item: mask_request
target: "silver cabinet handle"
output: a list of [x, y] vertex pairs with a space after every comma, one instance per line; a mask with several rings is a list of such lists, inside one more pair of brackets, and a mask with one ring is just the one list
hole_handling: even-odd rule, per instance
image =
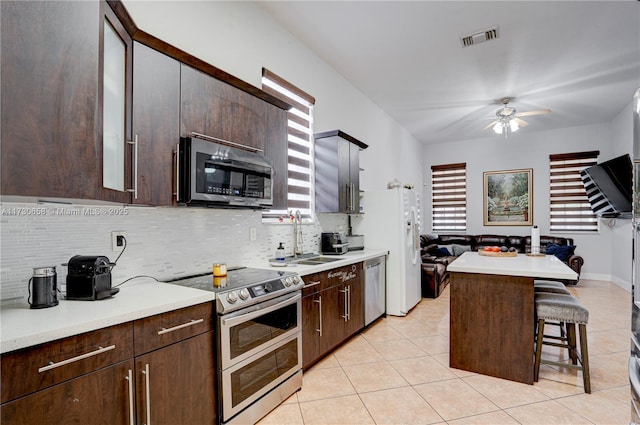
[[178, 144], [175, 152], [176, 160], [176, 170], [175, 181], [176, 189], [175, 193], [176, 197], [176, 201], [179, 202], [180, 199], [179, 190], [179, 147], [180, 145]]
[[144, 381], [145, 383], [146, 409], [146, 420], [143, 425], [151, 425], [150, 404], [150, 381], [149, 364], [147, 363], [144, 370], [142, 370], [142, 374], [146, 376]]
[[133, 378], [131, 369], [128, 369], [128, 375], [124, 378], [128, 381], [129, 403], [129, 425], [135, 425], [134, 406], [134, 390], [133, 386], [134, 386]]
[[191, 319], [189, 322], [169, 328], [160, 328], [162, 329], [157, 332], [158, 335], [162, 335], [168, 333], [184, 328], [198, 324], [204, 322], [204, 319]]
[[134, 199], [138, 199], [138, 135], [136, 134], [133, 142], [126, 142], [129, 144], [133, 145], [134, 151], [134, 172], [133, 185], [134, 185], [133, 189], [127, 189], [128, 192], [134, 192]]
[[319, 336], [322, 336], [323, 321], [322, 318], [322, 296], [319, 296], [318, 300], [314, 300], [314, 302], [318, 303], [319, 311], [319, 329], [316, 329], [316, 330], [319, 334]]
[[351, 200], [352, 202], [351, 188], [349, 183], [345, 184], [346, 188], [347, 205], [346, 207], [347, 211], [351, 211]]
[[104, 348], [100, 346], [97, 350], [87, 353], [65, 360], [58, 362], [51, 362], [46, 366], [41, 367], [37, 370], [40, 373], [62, 366], [78, 361], [94, 356], [98, 355], [116, 348], [115, 344]]
[[349, 320], [351, 320], [351, 285], [350, 285], [348, 286], [347, 287], [347, 295], [349, 295]]
[[320, 284], [322, 282], [320, 281], [313, 281], [310, 283], [308, 283], [304, 285], [304, 288], [307, 288], [315, 286]]
[[348, 320], [348, 291], [346, 287], [343, 289], [338, 291], [344, 294], [344, 315], [341, 315], [345, 322]]

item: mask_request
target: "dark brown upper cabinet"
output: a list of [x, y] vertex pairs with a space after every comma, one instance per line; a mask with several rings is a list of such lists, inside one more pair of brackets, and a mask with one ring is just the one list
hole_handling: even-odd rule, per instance
[[264, 102], [225, 83], [204, 73], [183, 64], [181, 79], [181, 132], [183, 136], [189, 136], [194, 132], [264, 151], [268, 128], [268, 113]]
[[133, 139], [137, 146], [133, 154], [133, 203], [167, 206], [174, 204], [176, 162], [175, 153], [180, 135], [180, 62], [142, 44], [134, 41], [133, 88]]
[[103, 22], [110, 10], [104, 2], [1, 2], [2, 71], [1, 82], [2, 97], [1, 118], [2, 154], [2, 194], [42, 197], [81, 198], [123, 202], [130, 198], [126, 192], [103, 189], [102, 180], [103, 167], [102, 126], [102, 46]]
[[189, 66], [182, 65], [181, 82], [181, 135], [188, 136], [195, 132], [259, 150], [273, 162], [274, 209], [286, 209], [287, 201], [287, 112], [281, 108], [242, 91]]
[[368, 145], [339, 130], [314, 134], [315, 144], [315, 170], [316, 174], [315, 185], [316, 212], [346, 213], [350, 214], [359, 213], [360, 198], [359, 177], [359, 152], [363, 149], [367, 149]]

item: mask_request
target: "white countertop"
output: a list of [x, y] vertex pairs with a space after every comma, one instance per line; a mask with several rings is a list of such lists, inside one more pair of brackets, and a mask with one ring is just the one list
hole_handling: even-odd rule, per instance
[[507, 275], [540, 278], [577, 280], [578, 274], [552, 254], [539, 257], [534, 257], [519, 253], [517, 257], [492, 257], [479, 255], [477, 252], [466, 252], [446, 267], [451, 272], [481, 273], [486, 274]]
[[[120, 287], [120, 292], [111, 298], [97, 301], [82, 301], [60, 300], [58, 306], [41, 309], [30, 309], [26, 301], [18, 304], [3, 307], [0, 311], [0, 354], [74, 335], [198, 304], [215, 300], [215, 293], [156, 281], [146, 278], [128, 282]], [[386, 255], [387, 251], [376, 250], [351, 251], [343, 255], [335, 256], [336, 261], [317, 265], [290, 265], [286, 267], [272, 267], [267, 260], [251, 262], [245, 266], [267, 269], [281, 269], [298, 273], [302, 276]]]
[[341, 255], [332, 255], [318, 254], [319, 256], [335, 258], [335, 261], [328, 262], [323, 264], [315, 265], [289, 264], [285, 267], [277, 266], [273, 266], [266, 260], [260, 261], [256, 261], [246, 265], [250, 267], [276, 269], [280, 269], [297, 273], [304, 278], [305, 275], [316, 273], [370, 259], [388, 255], [388, 250], [380, 250], [364, 249], [366, 250], [350, 251]]
[[40, 309], [30, 309], [28, 303], [19, 304], [3, 307], [0, 313], [0, 352], [3, 353], [110, 326], [193, 305], [214, 300], [216, 295], [211, 292], [164, 283], [156, 282], [150, 279], [142, 279], [127, 283], [120, 287], [120, 292], [111, 298], [97, 301], [83, 301], [61, 300], [57, 306]]

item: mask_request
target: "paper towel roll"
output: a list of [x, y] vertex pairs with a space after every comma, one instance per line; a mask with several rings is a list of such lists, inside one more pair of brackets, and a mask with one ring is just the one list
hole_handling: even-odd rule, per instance
[[531, 253], [535, 255], [539, 254], [540, 252], [540, 234], [539, 229], [537, 226], [533, 226], [531, 230]]

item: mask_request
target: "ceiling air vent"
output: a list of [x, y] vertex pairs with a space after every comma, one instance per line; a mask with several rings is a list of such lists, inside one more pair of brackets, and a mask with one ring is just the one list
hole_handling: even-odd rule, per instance
[[462, 47], [466, 47], [495, 39], [499, 37], [498, 28], [499, 27], [495, 27], [490, 29], [472, 34], [461, 38]]

